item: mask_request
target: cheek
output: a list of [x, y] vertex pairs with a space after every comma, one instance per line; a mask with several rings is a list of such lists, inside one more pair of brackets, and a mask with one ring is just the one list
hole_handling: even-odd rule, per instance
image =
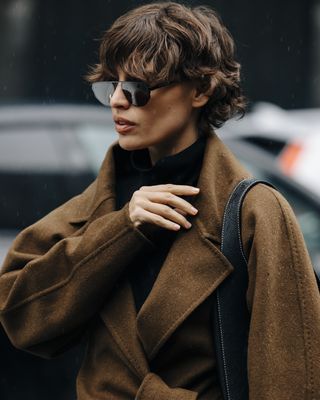
[[190, 117], [191, 113], [191, 109], [187, 105], [180, 101], [175, 104], [165, 104], [158, 107], [154, 107], [150, 110], [149, 119], [149, 123], [153, 125], [162, 126], [163, 128], [173, 126], [171, 127], [184, 125]]
[[177, 131], [184, 129], [189, 123], [191, 119], [192, 110], [188, 108], [188, 105], [186, 105], [181, 102], [179, 105], [171, 105], [167, 106], [166, 114], [162, 116], [163, 122], [168, 130]]
[[143, 109], [143, 126], [149, 134], [153, 133], [157, 136], [170, 134], [171, 132], [183, 129], [191, 120], [193, 115], [192, 106], [192, 102], [190, 93], [191, 92], [179, 87], [174, 90], [166, 92], [162, 96], [160, 93], [152, 98], [150, 102]]
[[169, 106], [167, 106], [160, 109], [158, 108], [153, 109], [151, 113], [148, 115], [148, 119], [146, 120], [149, 133], [150, 134], [155, 133], [158, 137], [159, 133], [161, 135], [166, 132], [166, 131], [171, 129], [172, 125], [174, 125], [173, 111], [173, 107]]

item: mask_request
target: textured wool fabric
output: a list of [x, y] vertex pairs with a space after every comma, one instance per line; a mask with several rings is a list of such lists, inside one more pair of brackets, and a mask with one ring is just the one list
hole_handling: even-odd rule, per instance
[[[0, 278], [0, 320], [13, 344], [17, 347], [45, 357], [52, 357], [60, 352], [85, 330], [89, 330], [87, 352], [77, 379], [78, 400], [130, 400], [134, 399], [221, 400], [211, 336], [206, 324], [209, 319], [211, 295], [234, 269], [220, 251], [220, 235], [224, 206], [234, 186], [249, 175], [228, 149], [213, 132], [209, 132], [198, 183], [201, 192], [190, 201], [200, 211], [191, 220], [193, 228], [179, 230], [150, 293], [137, 315], [128, 275], [134, 259], [155, 247], [154, 236], [134, 227], [129, 216], [128, 204], [116, 211], [114, 150], [118, 145], [116, 141], [109, 149], [97, 179], [85, 192], [69, 201], [18, 235], [4, 262]], [[310, 260], [298, 224], [288, 203], [277, 191], [264, 185], [257, 185], [247, 195], [243, 203], [241, 227], [245, 252], [248, 259], [249, 277], [247, 301], [251, 316], [248, 349], [249, 400], [320, 400], [320, 299]]]
[[197, 400], [197, 393], [179, 388], [175, 389], [170, 389], [163, 381], [160, 377], [152, 373], [148, 373], [144, 379], [134, 400], [148, 400], [152, 399], [163, 400], [179, 400], [183, 398], [185, 400]]

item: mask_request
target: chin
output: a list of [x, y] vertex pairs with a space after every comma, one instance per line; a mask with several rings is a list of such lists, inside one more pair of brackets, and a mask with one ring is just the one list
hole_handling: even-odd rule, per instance
[[125, 150], [130, 151], [136, 150], [143, 149], [147, 147], [147, 144], [143, 144], [143, 142], [141, 143], [142, 142], [136, 139], [138, 138], [132, 137], [125, 137], [125, 135], [119, 135], [119, 139], [118, 142], [120, 147]]

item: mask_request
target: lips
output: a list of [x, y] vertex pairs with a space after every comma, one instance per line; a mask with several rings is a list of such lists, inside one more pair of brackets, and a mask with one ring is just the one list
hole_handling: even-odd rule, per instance
[[133, 129], [136, 125], [135, 123], [131, 121], [121, 117], [115, 117], [114, 120], [116, 127], [116, 131], [117, 129], [118, 133], [124, 133], [129, 131]]
[[135, 123], [131, 121], [121, 117], [115, 117], [114, 120], [116, 124], [123, 125], [135, 125]]

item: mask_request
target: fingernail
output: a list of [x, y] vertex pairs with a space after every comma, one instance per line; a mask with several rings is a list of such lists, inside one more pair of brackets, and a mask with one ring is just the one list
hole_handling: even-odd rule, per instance
[[195, 215], [198, 211], [196, 208], [192, 207], [191, 210]]
[[192, 225], [189, 221], [186, 223], [186, 228], [190, 228]]
[[193, 188], [192, 191], [195, 192], [199, 192], [200, 189], [198, 188]]

